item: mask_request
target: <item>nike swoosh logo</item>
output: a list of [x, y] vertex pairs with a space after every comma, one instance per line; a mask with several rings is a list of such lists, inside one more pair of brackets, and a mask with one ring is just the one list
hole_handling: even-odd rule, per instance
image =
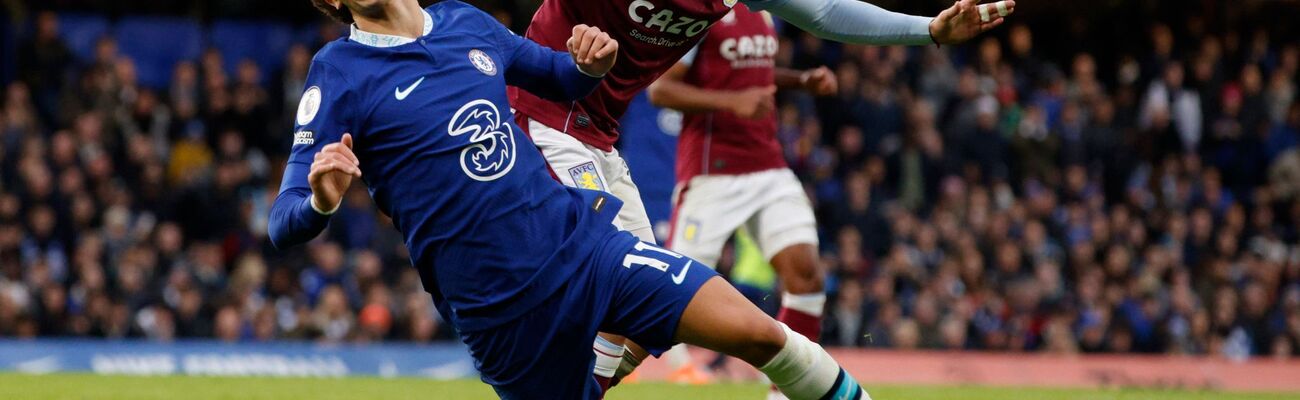
[[415, 88], [421, 84], [425, 77], [422, 77], [410, 86], [404, 90], [397, 88], [395, 90], [395, 96], [398, 101], [405, 100]]
[[683, 282], [687, 272], [693, 263], [693, 260], [688, 260], [688, 262], [679, 272], [679, 273], [672, 276], [671, 277], [674, 284], [679, 285]]

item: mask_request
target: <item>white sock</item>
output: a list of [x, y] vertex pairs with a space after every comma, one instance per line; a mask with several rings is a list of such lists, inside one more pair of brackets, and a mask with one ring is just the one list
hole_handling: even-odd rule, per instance
[[601, 337], [597, 336], [593, 344], [593, 350], [596, 358], [593, 373], [598, 376], [606, 378], [612, 378], [617, 370], [622, 360], [624, 350], [623, 346], [617, 345]]
[[818, 400], [829, 394], [835, 394], [829, 398], [857, 400], [870, 400], [870, 396], [822, 348], [783, 324], [781, 325], [786, 334], [786, 343], [784, 348], [770, 361], [759, 369], [787, 396], [793, 400]]
[[684, 344], [677, 344], [664, 353], [663, 357], [668, 363], [673, 370], [679, 369], [691, 363], [692, 360], [686, 345]]
[[783, 292], [781, 303], [782, 307], [818, 317], [822, 316], [824, 308], [827, 298], [825, 293], [798, 294], [794, 294], [787, 292]]

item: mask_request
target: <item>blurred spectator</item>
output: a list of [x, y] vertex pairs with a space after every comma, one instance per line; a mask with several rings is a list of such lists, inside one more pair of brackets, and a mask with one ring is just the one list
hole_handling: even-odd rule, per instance
[[35, 20], [33, 37], [22, 45], [17, 58], [20, 78], [32, 92], [33, 103], [37, 108], [42, 125], [54, 126], [60, 91], [64, 86], [66, 77], [73, 60], [71, 52], [59, 35], [59, 24], [56, 13], [49, 11], [43, 11], [36, 15]]

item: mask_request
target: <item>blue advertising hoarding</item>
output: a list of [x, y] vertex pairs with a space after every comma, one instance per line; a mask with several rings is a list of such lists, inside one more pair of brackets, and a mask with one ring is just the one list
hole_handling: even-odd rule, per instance
[[36, 374], [63, 372], [140, 375], [268, 376], [305, 377], [375, 376], [386, 377], [408, 376], [441, 379], [476, 378], [477, 374], [472, 360], [463, 346], [451, 344], [425, 345], [403, 344], [349, 344], [333, 345], [302, 342], [232, 343], [210, 341], [180, 341], [167, 343], [129, 340], [7, 340], [0, 340], [0, 370]]

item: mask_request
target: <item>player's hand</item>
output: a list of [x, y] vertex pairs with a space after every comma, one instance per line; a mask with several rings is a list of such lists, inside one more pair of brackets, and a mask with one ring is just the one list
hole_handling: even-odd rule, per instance
[[613, 39], [606, 33], [595, 27], [580, 24], [573, 27], [571, 38], [565, 43], [578, 68], [583, 72], [592, 76], [603, 76], [614, 66], [617, 56], [619, 46], [617, 41]]
[[838, 84], [836, 76], [829, 68], [823, 66], [815, 69], [804, 71], [800, 77], [800, 81], [804, 89], [815, 96], [830, 96], [838, 93]]
[[344, 134], [339, 142], [327, 145], [315, 155], [308, 177], [313, 196], [313, 204], [319, 211], [330, 212], [337, 209], [353, 179], [361, 176], [358, 157], [352, 152], [353, 140], [351, 134]]
[[757, 119], [764, 118], [775, 110], [775, 96], [776, 88], [773, 84], [768, 86], [750, 88], [736, 92], [735, 96], [735, 100], [732, 104], [732, 112], [741, 118], [750, 119]]
[[1006, 16], [1014, 12], [1015, 0], [1005, 0], [987, 4], [979, 4], [979, 0], [957, 0], [953, 6], [943, 11], [931, 21], [929, 28], [932, 37], [938, 44], [954, 44], [963, 42], [976, 36], [1001, 24]]

